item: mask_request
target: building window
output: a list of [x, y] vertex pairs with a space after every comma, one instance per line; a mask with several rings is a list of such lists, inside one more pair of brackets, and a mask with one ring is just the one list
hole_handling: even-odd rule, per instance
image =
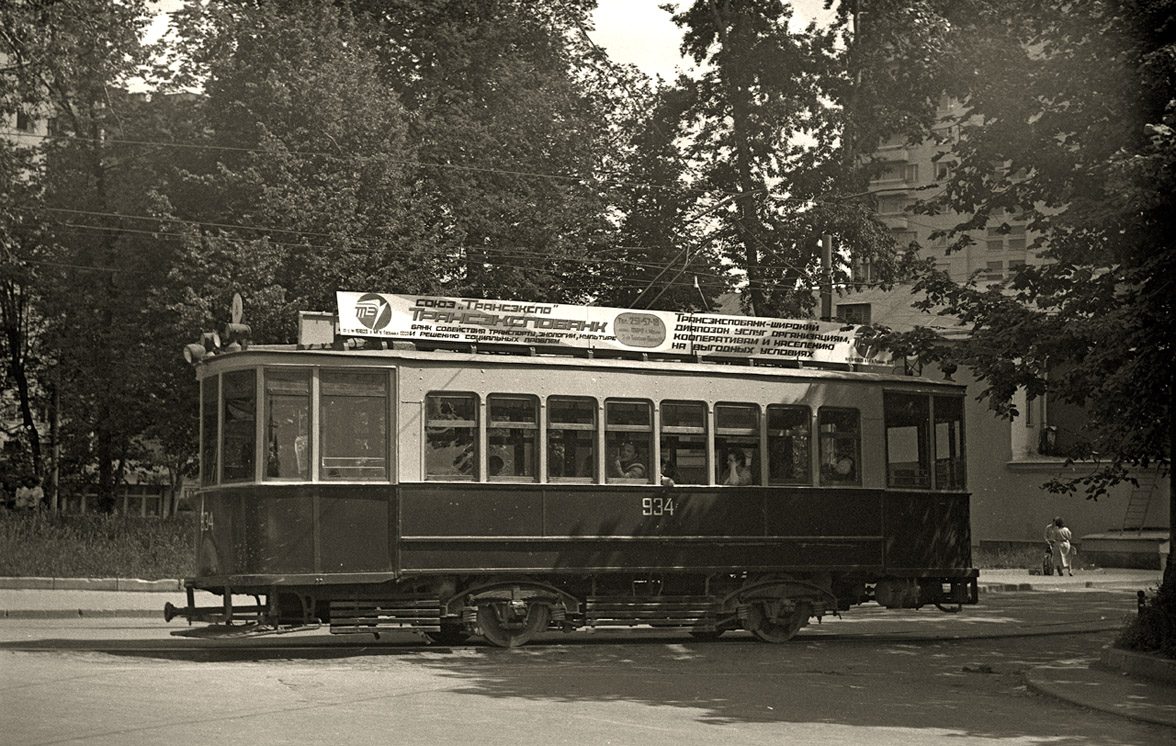
[[646, 401], [608, 400], [605, 404], [605, 444], [608, 461], [607, 481], [621, 483], [647, 483], [651, 482], [652, 426], [652, 405]]
[[324, 371], [320, 374], [320, 478], [327, 480], [386, 480], [388, 476], [388, 375], [382, 372]]
[[759, 407], [753, 404], [725, 404], [715, 406], [715, 421], [716, 484], [736, 486], [760, 483], [760, 448]]
[[945, 179], [950, 177], [954, 163], [946, 161], [939, 161], [935, 163], [935, 176], [936, 180]]
[[596, 470], [595, 446], [597, 409], [595, 400], [590, 398], [552, 397], [548, 402], [547, 452], [549, 480], [591, 482], [595, 480]]
[[677, 484], [707, 484], [707, 447], [706, 408], [703, 402], [673, 401], [661, 402], [661, 431], [660, 438], [661, 460], [661, 474], [671, 479]]
[[904, 171], [904, 181], [909, 184], [917, 183], [919, 179], [919, 168], [918, 164], [906, 164]]
[[36, 121], [34, 117], [27, 113], [19, 110], [16, 114], [16, 124], [15, 129], [21, 132], [26, 132], [30, 133], [35, 131], [36, 125]]
[[1003, 261], [987, 261], [986, 267], [981, 276], [985, 280], [1002, 280], [1004, 277], [1004, 265]]
[[256, 422], [256, 375], [254, 370], [241, 370], [223, 374], [222, 448], [223, 468], [222, 477], [224, 482], [253, 480], [255, 476]]
[[871, 304], [867, 303], [857, 303], [853, 304], [837, 304], [837, 317], [841, 320], [848, 324], [867, 325], [871, 323]]
[[265, 374], [266, 446], [266, 460], [265, 479], [309, 479], [309, 440], [311, 408], [309, 370], [267, 370]]
[[818, 413], [820, 483], [824, 486], [860, 485], [860, 416], [858, 410], [841, 408], [821, 407]]
[[811, 456], [810, 411], [808, 407], [799, 406], [769, 405], [767, 409], [767, 436], [769, 484], [811, 484], [810, 460]]
[[538, 481], [537, 453], [538, 433], [538, 399], [526, 396], [492, 395], [488, 397], [488, 478], [492, 481]]

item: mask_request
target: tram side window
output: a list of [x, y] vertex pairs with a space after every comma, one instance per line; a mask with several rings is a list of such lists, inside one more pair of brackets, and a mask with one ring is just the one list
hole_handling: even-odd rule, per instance
[[454, 480], [478, 480], [478, 400], [474, 394], [427, 394], [426, 399], [426, 443], [425, 463], [427, 479]]
[[661, 476], [670, 478], [675, 484], [707, 484], [706, 450], [707, 440], [705, 403], [700, 402], [678, 401], [663, 401], [660, 406], [661, 418], [660, 448], [661, 452]]
[[811, 484], [811, 424], [809, 407], [803, 406], [769, 405], [767, 410], [769, 477], [770, 484]]
[[493, 481], [537, 481], [538, 400], [534, 397], [501, 395], [489, 395], [488, 400], [488, 433], [489, 439], [488, 478]]
[[650, 483], [652, 475], [650, 462], [652, 451], [652, 405], [646, 401], [608, 400], [605, 404], [605, 437], [608, 471], [607, 482]]
[[201, 465], [201, 483], [206, 486], [216, 484], [218, 477], [218, 424], [219, 380], [218, 376], [210, 376], [203, 379], [201, 386], [201, 395], [202, 399], [201, 410], [201, 450], [202, 454]]
[[224, 374], [222, 383], [223, 417], [222, 446], [223, 470], [222, 476], [224, 481], [248, 481], [254, 478], [256, 439], [256, 392], [255, 385], [256, 375], [254, 370], [240, 370]]
[[964, 489], [966, 485], [966, 465], [964, 447], [964, 426], [963, 419], [964, 401], [962, 397], [935, 396], [934, 401], [935, 423], [935, 484], [937, 489]]
[[265, 376], [266, 467], [265, 479], [309, 479], [310, 370], [266, 370]]
[[715, 406], [715, 424], [716, 484], [735, 486], [760, 483], [760, 439], [758, 406], [753, 404], [721, 404]]
[[548, 400], [547, 454], [548, 478], [552, 481], [567, 481], [590, 482], [595, 481], [596, 467], [595, 449], [596, 417], [596, 401], [590, 398], [553, 397]]
[[320, 376], [320, 433], [321, 461], [320, 478], [327, 480], [347, 480], [370, 481], [388, 479], [388, 429], [387, 422], [388, 400], [388, 378], [385, 372], [323, 371]]
[[847, 485], [861, 485], [860, 471], [860, 416], [858, 410], [837, 408], [821, 407], [818, 414], [820, 479], [822, 485], [842, 486]]
[[931, 487], [930, 452], [930, 399], [927, 395], [887, 392], [884, 396], [884, 414], [887, 460], [887, 486], [926, 489]]

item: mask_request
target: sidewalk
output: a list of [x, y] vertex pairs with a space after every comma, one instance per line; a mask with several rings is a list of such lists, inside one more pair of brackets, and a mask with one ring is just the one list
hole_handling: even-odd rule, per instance
[[[1099, 661], [1035, 668], [1027, 672], [1027, 683], [1036, 692], [1078, 705], [1139, 720], [1176, 727], [1176, 661], [1107, 648]], [[0, 619], [48, 619], [131, 617], [163, 620], [164, 603], [185, 606], [187, 602], [180, 580], [13, 578], [0, 578]], [[1004, 592], [1085, 592], [1092, 589], [1147, 590], [1157, 587], [1162, 575], [1157, 571], [1107, 569], [1079, 570], [1072, 577], [1029, 575], [1025, 569], [1013, 570], [981, 570], [978, 585], [981, 596]]]

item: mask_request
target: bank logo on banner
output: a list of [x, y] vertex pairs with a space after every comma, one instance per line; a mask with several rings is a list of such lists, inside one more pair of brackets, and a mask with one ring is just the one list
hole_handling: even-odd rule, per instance
[[374, 293], [368, 293], [361, 296], [355, 303], [355, 314], [358, 321], [366, 328], [375, 331], [383, 330], [389, 324], [392, 314], [391, 306], [381, 295]]

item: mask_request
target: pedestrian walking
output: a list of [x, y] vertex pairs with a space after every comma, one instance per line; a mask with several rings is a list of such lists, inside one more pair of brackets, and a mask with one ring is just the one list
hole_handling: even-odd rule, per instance
[[1062, 517], [1057, 517], [1045, 528], [1045, 540], [1050, 546], [1052, 556], [1053, 566], [1059, 576], [1065, 575], [1072, 576], [1071, 559], [1071, 530], [1065, 526]]

